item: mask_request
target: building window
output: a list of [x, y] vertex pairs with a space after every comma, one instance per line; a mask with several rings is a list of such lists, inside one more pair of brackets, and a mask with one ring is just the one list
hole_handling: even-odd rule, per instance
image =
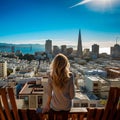
[[94, 92], [98, 92], [98, 89], [93, 89]]
[[19, 99], [23, 99], [24, 100], [24, 104], [27, 105], [29, 104], [29, 100], [28, 96], [19, 96]]
[[80, 107], [80, 103], [74, 103], [73, 107]]
[[88, 103], [81, 103], [81, 107], [88, 107]]
[[94, 87], [98, 87], [98, 83], [94, 83], [93, 87], [94, 85]]
[[38, 107], [41, 107], [43, 100], [42, 101], [42, 96], [38, 96]]
[[25, 96], [24, 99], [25, 104], [28, 105], [29, 104], [29, 100], [28, 96]]
[[90, 107], [96, 107], [96, 104], [90, 104]]

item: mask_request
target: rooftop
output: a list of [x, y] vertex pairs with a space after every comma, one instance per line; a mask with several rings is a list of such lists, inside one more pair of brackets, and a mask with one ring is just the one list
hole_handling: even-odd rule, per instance
[[90, 99], [86, 96], [88, 95], [83, 94], [79, 92], [80, 93], [75, 93], [75, 99], [84, 100], [88, 100]]
[[26, 83], [20, 92], [19, 95], [24, 95], [28, 94], [26, 95], [31, 94], [43, 94], [43, 87], [40, 83], [39, 85], [35, 83], [36, 84]]

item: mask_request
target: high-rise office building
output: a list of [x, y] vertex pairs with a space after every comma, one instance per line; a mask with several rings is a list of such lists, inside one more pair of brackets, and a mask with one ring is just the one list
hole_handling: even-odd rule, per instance
[[82, 44], [81, 35], [81, 31], [79, 30], [78, 40], [77, 51], [77, 55], [78, 57], [82, 57], [83, 53], [82, 52]]
[[0, 77], [4, 77], [3, 78], [7, 77], [7, 62], [5, 61], [0, 61]]
[[98, 58], [99, 56], [99, 45], [95, 44], [93, 45], [92, 46], [92, 55], [95, 57], [93, 58]]
[[71, 47], [69, 48], [68, 49], [67, 47], [66, 52], [68, 56], [72, 54], [73, 50], [73, 48]]
[[59, 53], [60, 53], [60, 51], [59, 47], [55, 45], [54, 47], [53, 45], [53, 55], [55, 55]]
[[85, 50], [84, 48], [83, 55], [86, 56], [90, 55], [90, 51], [87, 47]]
[[66, 54], [66, 52], [67, 46], [65, 45], [61, 45], [61, 53]]
[[111, 49], [111, 55], [113, 59], [120, 59], [120, 45], [116, 43], [113, 48], [112, 46]]
[[15, 51], [15, 46], [12, 46], [11, 48], [11, 52], [14, 53]]
[[49, 54], [52, 54], [52, 40], [48, 40], [50, 39], [46, 40], [45, 47], [45, 52]]

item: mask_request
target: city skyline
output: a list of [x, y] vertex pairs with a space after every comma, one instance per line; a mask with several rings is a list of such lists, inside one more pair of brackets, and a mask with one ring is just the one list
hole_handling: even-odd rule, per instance
[[120, 43], [120, 28], [119, 30], [120, 24], [120, 4], [119, 0], [107, 0], [107, 2], [104, 0], [97, 0], [98, 2], [94, 0], [68, 0], [70, 1], [63, 0], [59, 1], [53, 0], [1, 0], [0, 3], [0, 38], [0, 42], [9, 43], [24, 43], [45, 44], [45, 40], [50, 39], [52, 40], [54, 44], [59, 45], [64, 44], [77, 46], [77, 44], [79, 29], [81, 29], [81, 36], [84, 49], [85, 48], [90, 48], [93, 43], [97, 44], [105, 48], [113, 46], [116, 42]]

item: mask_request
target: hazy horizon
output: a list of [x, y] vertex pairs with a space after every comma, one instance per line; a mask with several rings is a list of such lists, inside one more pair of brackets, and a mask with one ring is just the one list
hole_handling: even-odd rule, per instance
[[[104, 43], [105, 42], [101, 43], [101, 47], [98, 43], [99, 47], [99, 53], [105, 53], [110, 54], [110, 48], [114, 46], [111, 45], [110, 47], [105, 47], [104, 45], [104, 48], [102, 44], [106, 44]], [[83, 43], [82, 47], [83, 45], [83, 50], [87, 48], [88, 50], [89, 48], [91, 52], [92, 46], [93, 44], [97, 44], [95, 43], [90, 42], [92, 43], [90, 43], [89, 41], [89, 44], [85, 44], [85, 46], [83, 42], [82, 45]], [[13, 43], [10, 43], [17, 46], [20, 45], [24, 45], [22, 46], [28, 45], [43, 45], [44, 47], [45, 43], [43, 44], [35, 43], [37, 44], [33, 43], [29, 44], [25, 43], [21, 44], [22, 43], [18, 44], [20, 43], [17, 44]], [[71, 47], [75, 50], [77, 50], [77, 45], [70, 44], [63, 44], [66, 45], [68, 49], [70, 47]], [[62, 43], [61, 45], [58, 43], [59, 45], [58, 44], [59, 49], [62, 44], [63, 45]], [[53, 44], [52, 42], [52, 46], [56, 45], [57, 44]], [[6, 44], [11, 44], [9, 43], [5, 43]], [[30, 47], [32, 46], [28, 46]], [[1, 43], [1, 42], [0, 41], [0, 43]], [[4, 44], [4, 43], [3, 43], [3, 44]]]

